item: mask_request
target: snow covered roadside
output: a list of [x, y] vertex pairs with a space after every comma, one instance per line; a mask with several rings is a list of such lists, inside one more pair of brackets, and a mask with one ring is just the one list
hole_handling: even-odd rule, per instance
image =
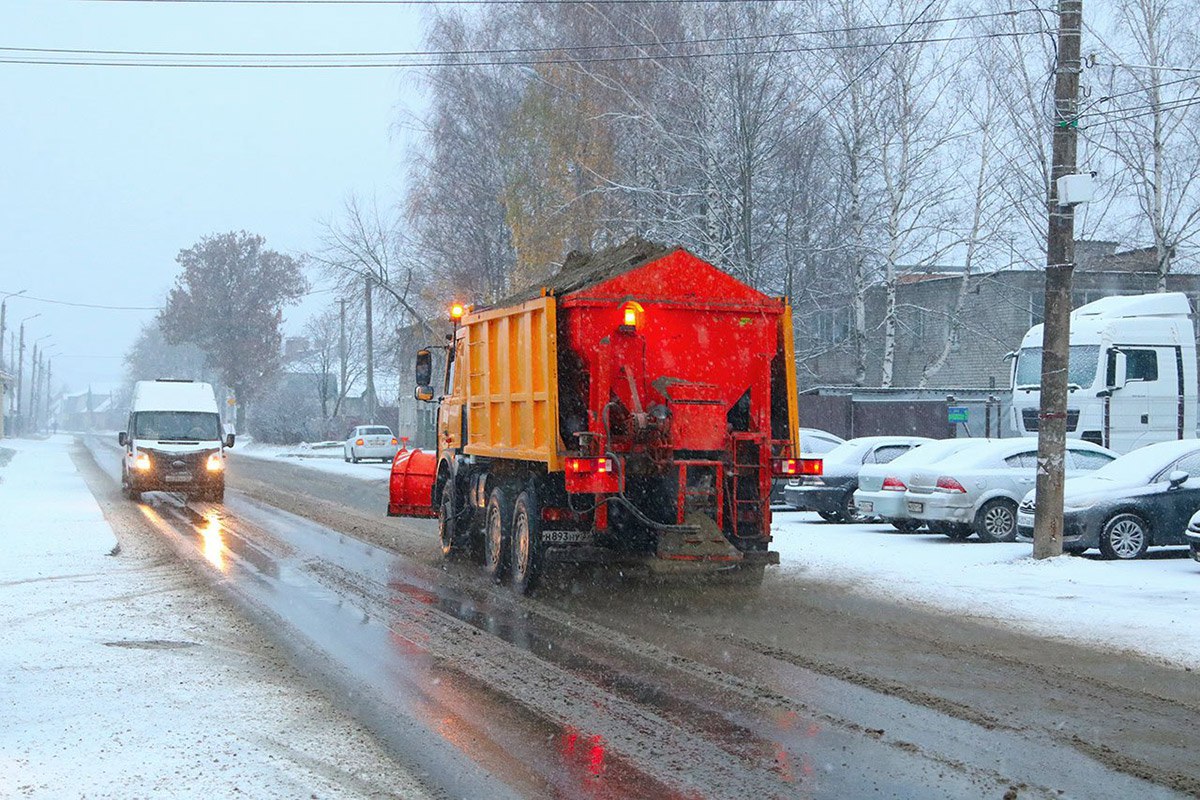
[[423, 797], [417, 781], [388, 758], [362, 728], [335, 708], [297, 673], [163, 542], [111, 527], [70, 456], [71, 438], [61, 435], [48, 441], [0, 440], [0, 447], [16, 451], [0, 470], [0, 626], [6, 633], [0, 665], [0, 797], [296, 798]]
[[1043, 561], [1033, 561], [1029, 544], [986, 544], [975, 541], [955, 542], [942, 535], [898, 533], [891, 526], [826, 524], [810, 513], [775, 513], [773, 533], [784, 573], [846, 584], [855, 591], [891, 600], [930, 607], [971, 618], [988, 620], [1044, 635], [1055, 636], [1193, 668], [1200, 667], [1200, 627], [1194, 623], [1200, 608], [1200, 565], [1189, 558], [1156, 557], [1134, 562], [1113, 562], [1069, 556]]
[[391, 462], [366, 461], [355, 464], [343, 462], [343, 451], [340, 445], [333, 447], [314, 447], [306, 444], [287, 446], [262, 444], [255, 442], [243, 446], [239, 445], [229, 452], [231, 458], [245, 457], [267, 460], [279, 460], [309, 469], [357, 478], [367, 481], [387, 480], [390, 475]]

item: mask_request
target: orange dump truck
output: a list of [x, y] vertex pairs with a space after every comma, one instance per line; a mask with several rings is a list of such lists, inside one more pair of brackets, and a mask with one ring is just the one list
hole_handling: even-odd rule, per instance
[[438, 403], [437, 451], [401, 450], [392, 467], [389, 515], [438, 517], [443, 553], [478, 556], [488, 576], [528, 592], [549, 561], [641, 561], [666, 570], [740, 570], [756, 575], [779, 558], [771, 549], [769, 492], [774, 478], [800, 471], [791, 309], [783, 299], [766, 296], [685, 251], [633, 240], [620, 247], [588, 255], [571, 254], [558, 274], [537, 289], [494, 307], [457, 308], [445, 374], [433, 390], [431, 353], [422, 350], [417, 359], [417, 398]]

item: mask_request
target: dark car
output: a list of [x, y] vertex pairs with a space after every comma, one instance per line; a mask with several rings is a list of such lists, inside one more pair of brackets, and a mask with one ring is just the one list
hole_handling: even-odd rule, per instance
[[[1078, 553], [1097, 547], [1106, 558], [1126, 560], [1141, 558], [1150, 546], [1187, 545], [1185, 530], [1190, 520], [1200, 507], [1200, 440], [1191, 439], [1152, 444], [1122, 456], [1089, 475], [1067, 479], [1064, 489], [1063, 551]], [[1032, 541], [1035, 500], [1032, 493], [1024, 498], [1018, 512], [1018, 537], [1026, 541]]]
[[[844, 439], [826, 431], [810, 428], [799, 428], [801, 456], [805, 459], [825, 454], [845, 441]], [[773, 480], [771, 498], [772, 505], [785, 503], [784, 490], [787, 485], [800, 485], [799, 478], [781, 478]]]
[[848, 522], [861, 520], [854, 506], [853, 497], [858, 485], [858, 471], [864, 463], [888, 463], [914, 447], [933, 440], [924, 437], [906, 436], [873, 436], [848, 440], [823, 455], [823, 474], [819, 477], [805, 477], [798, 484], [785, 487], [785, 502], [795, 507], [816, 511], [824, 520], [832, 522]]
[[1194, 560], [1200, 562], [1200, 511], [1198, 511], [1189, 522], [1185, 533], [1185, 537], [1189, 545], [1191, 555]]

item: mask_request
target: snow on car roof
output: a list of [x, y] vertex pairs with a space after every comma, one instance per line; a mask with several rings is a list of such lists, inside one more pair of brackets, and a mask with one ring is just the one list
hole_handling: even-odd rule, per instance
[[1121, 480], [1138, 478], [1148, 479], [1179, 457], [1200, 450], [1200, 439], [1183, 439], [1156, 443], [1147, 445], [1120, 456], [1112, 462], [1095, 471], [1091, 475]]
[[218, 413], [218, 408], [212, 386], [204, 382], [193, 382], [158, 380], [154, 381], [139, 381], [135, 384], [132, 411], [185, 411]]

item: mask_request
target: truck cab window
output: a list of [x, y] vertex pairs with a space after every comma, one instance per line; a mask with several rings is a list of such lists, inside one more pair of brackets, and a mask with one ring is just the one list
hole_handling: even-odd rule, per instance
[[1158, 377], [1157, 352], [1148, 349], [1140, 350], [1126, 350], [1126, 377], [1127, 381], [1139, 380], [1144, 381], [1156, 381]]

